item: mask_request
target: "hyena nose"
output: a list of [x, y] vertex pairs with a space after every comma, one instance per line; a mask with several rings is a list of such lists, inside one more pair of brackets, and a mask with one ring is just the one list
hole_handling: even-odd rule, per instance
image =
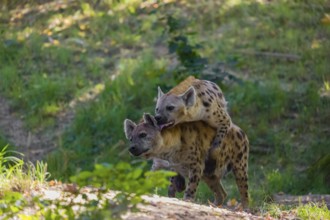
[[129, 149], [129, 151], [132, 155], [136, 156], [138, 156], [142, 153], [141, 152], [138, 147], [134, 145], [135, 146], [131, 146]]
[[162, 117], [160, 115], [156, 115], [155, 118], [155, 119], [159, 125], [162, 121]]
[[136, 145], [132, 145], [131, 147], [130, 145], [129, 152], [134, 155], [138, 154], [139, 150], [137, 146]]
[[131, 146], [129, 149], [130, 152], [132, 153], [136, 151], [136, 147], [135, 146]]

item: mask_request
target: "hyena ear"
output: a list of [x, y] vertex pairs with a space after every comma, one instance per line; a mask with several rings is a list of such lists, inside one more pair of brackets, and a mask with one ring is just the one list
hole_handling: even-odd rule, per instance
[[191, 86], [186, 92], [181, 95], [181, 97], [183, 100], [186, 106], [189, 107], [193, 106], [196, 102], [196, 92], [194, 88], [194, 87]]
[[129, 140], [131, 136], [133, 130], [135, 129], [136, 125], [134, 122], [128, 119], [125, 119], [124, 124], [124, 130], [126, 138]]
[[144, 113], [143, 117], [145, 122], [153, 126], [154, 127], [158, 128], [157, 122], [153, 116], [147, 113]]
[[160, 87], [158, 85], [158, 100], [161, 96], [165, 95], [164, 94]]

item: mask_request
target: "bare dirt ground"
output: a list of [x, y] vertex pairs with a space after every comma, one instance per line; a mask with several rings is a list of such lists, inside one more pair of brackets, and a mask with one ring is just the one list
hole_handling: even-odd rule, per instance
[[[130, 220], [156, 220], [160, 219], [179, 220], [206, 220], [213, 219], [217, 220], [228, 219], [264, 219], [260, 216], [257, 216], [252, 214], [240, 211], [233, 211], [221, 208], [197, 204], [180, 200], [179, 199], [163, 197], [155, 195], [146, 196], [142, 196], [144, 204], [138, 204], [138, 211], [134, 212], [129, 211], [127, 212], [121, 212], [120, 217], [121, 219]], [[53, 186], [42, 187], [37, 191], [30, 194], [47, 200], [67, 202], [67, 204], [71, 204], [72, 207], [77, 216], [80, 211], [84, 211], [79, 207], [85, 201], [81, 195], [84, 194], [86, 199], [87, 198], [91, 200], [100, 198], [96, 194], [97, 189], [89, 187], [84, 187], [79, 190], [73, 184], [57, 184]], [[116, 191], [110, 191], [102, 195], [103, 199], [111, 200], [116, 195]], [[35, 212], [36, 210], [30, 208], [23, 211], [26, 214], [30, 214]]]
[[16, 113], [11, 110], [8, 100], [0, 96], [0, 133], [11, 143], [7, 143], [17, 147], [15, 150], [23, 154], [24, 154], [24, 160], [34, 162], [42, 159], [50, 152], [56, 148], [57, 140], [65, 128], [71, 121], [73, 117], [73, 111], [70, 110], [57, 116], [55, 125], [53, 128], [49, 129], [33, 131], [28, 130], [24, 125], [24, 123], [19, 114]]
[[226, 209], [203, 205], [182, 201], [178, 199], [164, 197], [154, 196], [145, 196], [144, 198], [147, 203], [146, 205], [139, 205], [139, 212], [135, 213], [128, 212], [127, 214], [122, 216], [124, 219], [133, 220], [147, 220], [170, 219], [177, 219], [196, 220], [198, 219], [203, 220], [216, 219], [214, 220], [237, 219], [263, 219], [262, 217], [253, 215], [245, 212], [235, 211], [231, 211]]

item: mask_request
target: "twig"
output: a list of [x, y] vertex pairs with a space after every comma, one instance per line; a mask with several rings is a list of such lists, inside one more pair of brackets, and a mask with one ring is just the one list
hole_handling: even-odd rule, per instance
[[251, 51], [246, 51], [238, 50], [234, 50], [234, 52], [250, 55], [260, 56], [264, 56], [275, 57], [288, 59], [293, 60], [299, 60], [300, 58], [300, 56], [293, 54], [288, 54], [273, 52], [267, 52]]
[[250, 152], [256, 154], [269, 154], [273, 152], [274, 151], [270, 148], [265, 147], [261, 146], [254, 146], [250, 148]]
[[319, 202], [320, 203], [325, 202], [325, 203], [329, 209], [330, 207], [330, 195], [325, 194], [325, 195], [312, 194], [308, 195], [297, 196], [281, 194], [277, 194], [273, 195], [273, 198], [276, 203], [288, 205], [296, 205], [301, 203], [304, 204], [311, 202], [315, 203]]

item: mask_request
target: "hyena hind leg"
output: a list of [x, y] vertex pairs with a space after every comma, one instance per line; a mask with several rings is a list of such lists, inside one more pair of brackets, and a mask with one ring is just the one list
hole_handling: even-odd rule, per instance
[[203, 179], [211, 190], [213, 191], [214, 195], [214, 202], [213, 202], [215, 206], [219, 206], [219, 205], [223, 204], [223, 203], [227, 196], [227, 194], [220, 180], [220, 178], [214, 175], [212, 176], [204, 176]]

